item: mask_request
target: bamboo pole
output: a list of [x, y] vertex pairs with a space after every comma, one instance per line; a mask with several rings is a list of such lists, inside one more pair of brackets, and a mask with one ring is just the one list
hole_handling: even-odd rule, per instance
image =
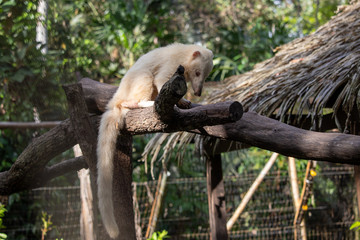
[[[297, 173], [295, 162], [295, 158], [291, 157], [288, 157], [288, 162], [289, 174], [292, 192], [293, 202], [295, 214], [297, 210], [300, 206], [300, 198]], [[301, 234], [301, 239], [303, 240], [307, 240], [305, 219], [303, 219], [300, 224]], [[296, 240], [297, 238], [297, 229], [295, 224], [294, 229], [294, 239]]]
[[146, 232], [145, 239], [149, 238], [154, 233], [158, 219], [159, 211], [160, 213], [161, 204], [164, 194], [164, 192], [167, 180], [167, 171], [163, 170], [161, 174], [159, 176], [157, 189], [152, 207], [151, 212], [149, 219], [148, 227]]
[[60, 121], [44, 121], [42, 122], [0, 122], [0, 129], [17, 129], [44, 128], [51, 128], [55, 127], [61, 123]]
[[266, 175], [271, 168], [277, 158], [279, 154], [277, 153], [273, 153], [269, 160], [256, 179], [250, 188], [241, 202], [233, 215], [227, 223], [227, 230], [229, 231], [235, 223], [245, 208], [247, 204]]
[[309, 196], [310, 196], [313, 183], [313, 180], [316, 175], [316, 173], [314, 170], [316, 165], [316, 161], [312, 161], [310, 160], [307, 165], [306, 172], [303, 185], [301, 196], [299, 200], [299, 206], [297, 209], [294, 220], [294, 226], [301, 223], [302, 220], [304, 215], [304, 211], [307, 211], [308, 205], [307, 207], [307, 203]]
[[137, 183], [135, 182], [133, 182], [133, 197], [134, 214], [134, 218], [136, 233], [136, 239], [143, 239], [142, 236], [142, 231], [140, 221], [141, 223], [141, 214], [139, 209], [139, 205], [137, 197]]

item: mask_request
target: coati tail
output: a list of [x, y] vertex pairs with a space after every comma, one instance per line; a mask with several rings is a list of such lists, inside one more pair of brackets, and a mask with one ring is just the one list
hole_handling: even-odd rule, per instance
[[113, 156], [115, 151], [117, 138], [119, 131], [124, 126], [124, 117], [128, 109], [120, 109], [116, 107], [110, 109], [104, 113], [101, 119], [99, 130], [97, 150], [97, 155], [98, 163], [97, 161], [98, 175], [97, 181], [98, 187], [98, 192], [99, 208], [103, 221], [104, 226], [111, 238], [116, 238], [119, 234], [119, 230], [115, 220], [112, 195], [113, 185]]

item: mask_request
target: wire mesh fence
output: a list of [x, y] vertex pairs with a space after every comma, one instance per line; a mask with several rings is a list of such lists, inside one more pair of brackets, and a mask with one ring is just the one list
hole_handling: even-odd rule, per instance
[[[308, 204], [309, 208], [305, 215], [307, 239], [356, 239], [355, 232], [348, 229], [355, 219], [354, 211], [356, 204], [352, 167], [337, 167], [322, 170], [315, 179], [314, 188]], [[287, 172], [273, 171], [268, 174], [229, 233], [229, 239], [294, 239], [294, 211], [288, 174]], [[52, 227], [45, 239], [54, 239], [75, 240], [80, 239], [80, 187], [48, 187], [22, 193], [21, 198], [26, 199], [35, 210], [31, 219], [37, 224], [27, 224], [24, 219], [13, 219], [12, 216], [19, 216], [24, 209], [15, 207], [10, 209], [5, 218], [6, 232], [10, 239], [40, 239], [42, 222], [40, 210], [51, 214]], [[206, 178], [188, 178], [186, 179], [170, 179], [167, 183], [166, 190], [156, 230], [167, 230], [172, 239], [209, 239], [209, 231]], [[228, 218], [230, 217], [257, 176], [257, 171], [236, 177], [230, 176], [225, 178], [226, 203]], [[157, 181], [142, 182], [133, 184], [137, 206], [134, 211], [140, 215], [139, 225], [144, 237], [146, 231], [156, 187]]]

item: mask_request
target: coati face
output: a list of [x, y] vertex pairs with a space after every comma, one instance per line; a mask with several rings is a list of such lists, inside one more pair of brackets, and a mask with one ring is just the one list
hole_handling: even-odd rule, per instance
[[206, 49], [199, 51], [194, 51], [192, 54], [189, 64], [185, 69], [185, 76], [186, 80], [191, 82], [194, 93], [194, 95], [199, 96], [201, 96], [204, 81], [207, 78], [211, 71], [213, 67], [213, 54], [210, 50]]

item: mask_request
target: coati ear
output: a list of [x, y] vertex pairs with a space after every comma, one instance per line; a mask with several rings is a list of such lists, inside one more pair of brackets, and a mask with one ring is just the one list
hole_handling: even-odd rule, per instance
[[193, 52], [193, 59], [194, 59], [201, 55], [200, 51], [197, 51]]

